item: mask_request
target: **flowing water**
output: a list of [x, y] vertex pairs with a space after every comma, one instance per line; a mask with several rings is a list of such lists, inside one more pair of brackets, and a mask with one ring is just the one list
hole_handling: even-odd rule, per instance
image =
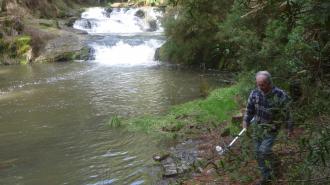
[[[162, 34], [162, 29], [158, 20], [162, 13], [154, 9], [146, 9], [144, 19], [139, 18], [135, 15], [138, 9], [115, 9], [111, 12], [101, 8], [91, 8], [82, 14], [82, 19], [77, 21], [74, 27], [88, 32], [92, 38], [88, 44], [94, 49], [94, 59], [90, 61], [19, 66], [4, 66], [0, 68], [0, 184], [52, 185], [59, 184], [89, 184], [93, 185], [114, 184], [155, 184], [160, 177], [159, 168], [152, 160], [152, 155], [163, 147], [146, 135], [141, 133], [129, 133], [121, 129], [108, 128], [106, 123], [110, 120], [112, 116], [117, 115], [125, 119], [141, 115], [164, 114], [170, 106], [188, 101], [198, 97], [200, 93], [200, 72], [192, 70], [181, 70], [160, 64], [152, 59], [155, 51], [164, 41]], [[208, 79], [210, 86], [220, 86], [216, 80]]]

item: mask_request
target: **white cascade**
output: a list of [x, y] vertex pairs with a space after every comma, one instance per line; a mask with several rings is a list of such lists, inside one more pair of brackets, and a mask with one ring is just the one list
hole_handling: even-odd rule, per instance
[[74, 28], [88, 32], [91, 35], [99, 35], [103, 39], [93, 41], [90, 45], [94, 51], [94, 62], [104, 65], [113, 66], [151, 66], [159, 64], [154, 59], [155, 50], [160, 47], [165, 41], [162, 37], [163, 29], [160, 23], [160, 19], [163, 15], [162, 11], [161, 11], [156, 8], [117, 8], [109, 9], [97, 7], [87, 9], [88, 10], [82, 13], [81, 19], [77, 20], [74, 25]]

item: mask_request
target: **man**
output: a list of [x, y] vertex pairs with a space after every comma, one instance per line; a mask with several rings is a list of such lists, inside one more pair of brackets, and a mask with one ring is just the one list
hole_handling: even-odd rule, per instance
[[243, 123], [243, 128], [247, 128], [251, 125], [253, 129], [253, 139], [255, 147], [255, 152], [258, 165], [262, 175], [262, 179], [259, 184], [266, 184], [270, 181], [273, 174], [275, 159], [272, 150], [272, 148], [279, 130], [279, 129], [283, 122], [287, 123], [288, 132], [288, 136], [292, 135], [293, 128], [289, 107], [290, 98], [288, 96], [284, 91], [274, 86], [273, 86], [270, 73], [266, 71], [259, 71], [256, 75], [256, 81], [257, 89], [253, 90], [250, 95], [248, 99], [247, 110], [244, 116]]

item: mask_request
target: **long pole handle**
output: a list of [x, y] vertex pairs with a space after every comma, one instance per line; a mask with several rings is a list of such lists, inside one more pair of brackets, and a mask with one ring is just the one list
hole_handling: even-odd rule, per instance
[[232, 142], [227, 146], [230, 147], [236, 142], [236, 141], [246, 130], [246, 128], [243, 128], [239, 134], [238, 133], [238, 137], [237, 135]]

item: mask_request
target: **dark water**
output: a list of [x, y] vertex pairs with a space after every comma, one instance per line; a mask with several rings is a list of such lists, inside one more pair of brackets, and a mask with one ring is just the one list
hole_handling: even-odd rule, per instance
[[[1, 66], [0, 71], [0, 184], [25, 184], [30, 185], [63, 184], [153, 184], [160, 178], [159, 169], [152, 159], [152, 155], [162, 147], [148, 136], [141, 133], [129, 133], [120, 129], [111, 129], [105, 125], [113, 114], [125, 118], [148, 114], [164, 114], [171, 105], [179, 104], [198, 97], [200, 93], [201, 72], [190, 70], [179, 70], [161, 66], [138, 66], [124, 67], [100, 65], [93, 62], [74, 62], [72, 63], [64, 63], [18, 66]], [[219, 86], [215, 79], [208, 79], [210, 86]]]

